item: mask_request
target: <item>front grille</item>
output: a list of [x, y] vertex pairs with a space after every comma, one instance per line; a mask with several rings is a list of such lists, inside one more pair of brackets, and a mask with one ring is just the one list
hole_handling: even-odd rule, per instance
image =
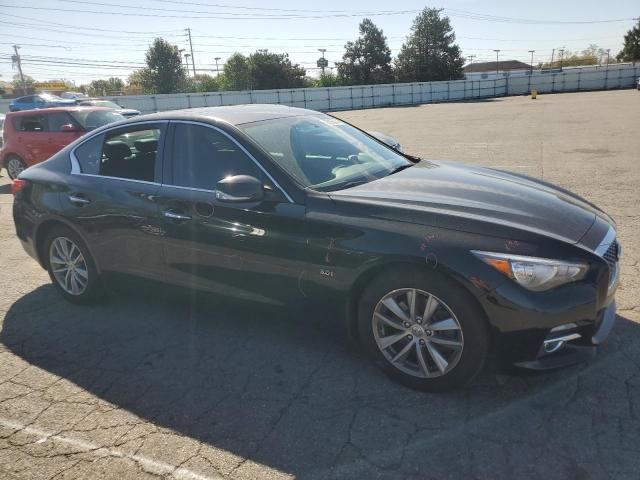
[[619, 254], [619, 245], [617, 241], [618, 240], [614, 240], [603, 255], [604, 260], [606, 261], [609, 266], [609, 284], [611, 285], [614, 281], [617, 274]]

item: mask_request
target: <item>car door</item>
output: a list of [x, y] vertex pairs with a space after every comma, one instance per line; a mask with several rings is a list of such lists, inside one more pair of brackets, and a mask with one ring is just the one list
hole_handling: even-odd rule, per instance
[[[297, 282], [304, 268], [305, 239], [304, 234], [304, 206], [296, 203], [284, 192], [256, 160], [232, 135], [212, 125], [172, 121], [172, 138], [167, 176], [159, 194], [168, 281], [182, 286], [195, 287], [234, 297], [280, 304], [302, 299]], [[261, 179], [269, 192], [265, 201], [231, 203], [219, 200], [216, 190], [217, 182], [231, 175], [248, 175]]]
[[34, 113], [32, 114], [16, 116], [13, 121], [18, 135], [17, 142], [21, 147], [21, 155], [25, 161], [29, 166], [47, 159], [49, 150], [47, 141], [48, 127], [45, 115], [41, 113]]
[[48, 126], [47, 145], [49, 158], [63, 148], [71, 143], [78, 138], [84, 133], [79, 125], [68, 112], [50, 112], [46, 114], [48, 122]]
[[104, 271], [136, 275], [160, 280], [164, 275], [164, 264], [161, 238], [163, 233], [159, 220], [156, 199], [159, 191], [166, 126], [166, 122], [145, 122], [112, 129], [91, 137], [72, 151], [72, 171], [65, 191], [61, 195], [62, 214], [75, 225], [86, 239], [99, 266]]

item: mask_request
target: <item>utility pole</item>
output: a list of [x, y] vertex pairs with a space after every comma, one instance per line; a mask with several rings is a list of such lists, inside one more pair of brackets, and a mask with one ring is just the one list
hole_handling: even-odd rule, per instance
[[559, 49], [560, 55], [560, 64], [559, 66], [561, 71], [562, 71], [563, 55], [565, 50], [566, 49], [563, 48]]
[[470, 65], [469, 63], [470, 67], [473, 63], [473, 59], [474, 59], [476, 55], [469, 55], [468, 57], [470, 60]]
[[553, 65], [554, 59], [555, 47], [552, 51], [551, 60], [550, 65], [552, 71], [553, 69]]
[[532, 75], [533, 71], [533, 62], [534, 54], [535, 50], [530, 50], [527, 52], [531, 53], [531, 62], [530, 71], [530, 75]]
[[222, 58], [220, 57], [215, 57], [215, 59], [214, 59], [216, 63], [216, 76], [219, 76], [219, 72], [218, 61]]
[[186, 31], [188, 36], [190, 47], [190, 55], [192, 63], [193, 70], [193, 74], [194, 78], [196, 76], [196, 72], [195, 63], [193, 52], [193, 48], [191, 36], [191, 32], [190, 28], [187, 28]]
[[18, 70], [20, 77], [23, 90], [23, 94], [25, 95], [27, 94], [26, 89], [26, 85], [23, 73], [21, 66], [21, 60], [18, 51], [19, 47], [17, 45], [13, 45], [14, 50], [15, 54], [12, 59], [13, 63], [17, 65]]
[[610, 49], [606, 49], [607, 55], [607, 70], [609, 67], [610, 53]]
[[321, 67], [322, 71], [323, 76], [325, 72], [325, 56], [326, 48], [321, 48], [317, 50], [322, 53], [322, 65]]
[[188, 77], [189, 75], [189, 57], [191, 57], [191, 54], [187, 53], [184, 54], [184, 55], [186, 67], [186, 72]]
[[499, 52], [502, 50], [498, 49], [495, 49], [492, 51], [496, 52], [496, 78], [498, 77], [499, 71]]

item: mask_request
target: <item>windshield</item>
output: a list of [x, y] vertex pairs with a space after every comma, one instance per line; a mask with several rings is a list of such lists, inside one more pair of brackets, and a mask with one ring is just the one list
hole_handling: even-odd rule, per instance
[[237, 126], [271, 155], [274, 161], [303, 186], [322, 191], [339, 190], [378, 179], [388, 175], [401, 168], [413, 165], [406, 158], [357, 129], [337, 119], [326, 115], [313, 115], [283, 118], [249, 123]]
[[43, 93], [39, 95], [45, 100], [50, 101], [55, 101], [64, 100], [60, 97], [52, 94], [47, 93]]
[[76, 121], [87, 131], [89, 131], [110, 123], [120, 121], [125, 119], [121, 114], [107, 110], [86, 110], [84, 111], [78, 111], [70, 112]]

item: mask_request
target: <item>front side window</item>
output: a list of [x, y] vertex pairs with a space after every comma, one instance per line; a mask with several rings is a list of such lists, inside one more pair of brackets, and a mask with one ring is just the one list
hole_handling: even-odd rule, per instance
[[37, 115], [28, 115], [15, 117], [13, 120], [14, 127], [16, 131], [25, 132], [43, 132], [47, 131], [47, 124], [46, 117], [41, 114]]
[[291, 117], [255, 122], [239, 125], [241, 129], [269, 154], [274, 161], [299, 183], [306, 187], [322, 191], [336, 190], [375, 180], [393, 173], [399, 169], [413, 164], [396, 151], [357, 129], [335, 118], [321, 114], [314, 115]]
[[153, 182], [155, 177], [158, 147], [162, 131], [158, 128], [147, 128], [136, 130], [129, 130], [125, 132], [107, 133], [101, 146], [101, 159], [99, 174], [105, 176]]
[[67, 125], [71, 125], [76, 126], [76, 123], [72, 117], [68, 113], [64, 112], [56, 112], [56, 113], [47, 114], [49, 122], [49, 131], [54, 132], [60, 132], [63, 126]]
[[173, 185], [208, 190], [215, 190], [217, 182], [229, 176], [238, 175], [247, 175], [261, 178], [259, 169], [255, 164], [234, 142], [221, 132], [205, 126], [189, 124], [177, 124], [175, 129], [173, 153]]

